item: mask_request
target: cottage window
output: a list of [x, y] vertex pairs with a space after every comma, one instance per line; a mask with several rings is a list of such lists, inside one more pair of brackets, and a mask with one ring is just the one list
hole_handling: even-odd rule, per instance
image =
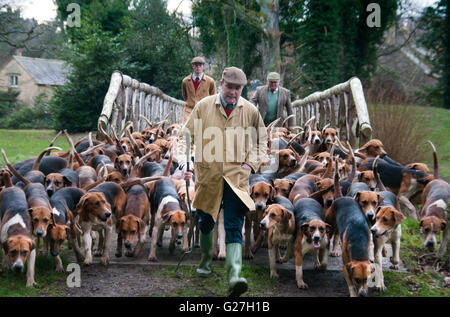
[[10, 78], [10, 85], [8, 86], [13, 87], [18, 87], [18, 76], [16, 75], [11, 75]]

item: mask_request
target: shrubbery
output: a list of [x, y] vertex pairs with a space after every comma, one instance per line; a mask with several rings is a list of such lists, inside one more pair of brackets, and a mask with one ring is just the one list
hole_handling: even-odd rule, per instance
[[[49, 128], [53, 125], [48, 98], [45, 94], [41, 94], [36, 97], [34, 101], [34, 106], [31, 107], [24, 104], [17, 100], [17, 94], [15, 98], [9, 102], [4, 104], [0, 101], [0, 127], [8, 129], [40, 129]], [[4, 106], [6, 104], [8, 105], [7, 110], [3, 112]]]

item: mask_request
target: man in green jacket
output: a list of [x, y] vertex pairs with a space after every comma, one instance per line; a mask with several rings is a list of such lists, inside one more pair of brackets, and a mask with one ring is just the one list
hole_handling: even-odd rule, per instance
[[[264, 85], [257, 88], [255, 93], [250, 101], [258, 108], [264, 121], [265, 125], [267, 125], [278, 118], [282, 118], [279, 124], [288, 116], [294, 113], [293, 112], [291, 104], [290, 91], [287, 89], [280, 86], [280, 75], [275, 72], [270, 72], [267, 77], [267, 85]], [[288, 127], [292, 127], [294, 124], [293, 118], [289, 118]]]

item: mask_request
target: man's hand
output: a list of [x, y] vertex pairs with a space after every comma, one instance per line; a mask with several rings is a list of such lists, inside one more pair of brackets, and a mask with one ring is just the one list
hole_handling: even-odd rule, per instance
[[186, 162], [181, 164], [179, 167], [179, 168], [181, 171], [182, 178], [187, 181], [191, 180], [192, 178], [193, 173], [192, 173], [194, 170], [194, 165], [192, 161], [190, 162], [189, 163], [189, 170], [187, 170], [187, 164]]

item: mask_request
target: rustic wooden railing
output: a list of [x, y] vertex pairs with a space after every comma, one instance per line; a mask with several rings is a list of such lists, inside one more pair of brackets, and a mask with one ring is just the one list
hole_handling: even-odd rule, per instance
[[356, 76], [345, 82], [337, 85], [321, 92], [316, 92], [303, 99], [294, 101], [292, 104], [294, 113], [297, 119], [297, 125], [303, 126], [311, 117], [315, 116], [316, 120], [319, 120], [319, 126], [322, 127], [329, 123], [331, 127], [336, 128], [339, 132], [340, 139], [349, 141], [352, 147], [359, 146], [368, 141], [372, 136], [372, 128], [370, 123], [368, 111], [361, 82]]
[[167, 126], [172, 123], [178, 123], [182, 122], [185, 102], [166, 95], [158, 88], [145, 83], [141, 83], [135, 79], [123, 74], [119, 71], [114, 71], [111, 76], [110, 85], [104, 100], [102, 112], [98, 120], [98, 125], [102, 125], [103, 129], [110, 135], [110, 127], [120, 132], [128, 121], [133, 122], [134, 130], [141, 131], [146, 127], [147, 123], [141, 116], [146, 117], [150, 122], [154, 123], [163, 120], [169, 113]]
[[[185, 102], [166, 95], [158, 88], [138, 81], [118, 71], [114, 71], [111, 77], [110, 85], [104, 100], [103, 108], [97, 123], [110, 134], [110, 127], [120, 132], [128, 121], [133, 122], [135, 130], [140, 131], [146, 127], [147, 123], [141, 116], [145, 117], [153, 123], [163, 120], [168, 115], [168, 124], [182, 122]], [[297, 125], [303, 126], [313, 115], [318, 120], [320, 128], [328, 124], [338, 130], [340, 139], [348, 141], [353, 147], [362, 145], [372, 137], [372, 129], [361, 82], [356, 76], [349, 80], [321, 92], [316, 92], [301, 100], [297, 100], [292, 103], [294, 113], [297, 119]]]

